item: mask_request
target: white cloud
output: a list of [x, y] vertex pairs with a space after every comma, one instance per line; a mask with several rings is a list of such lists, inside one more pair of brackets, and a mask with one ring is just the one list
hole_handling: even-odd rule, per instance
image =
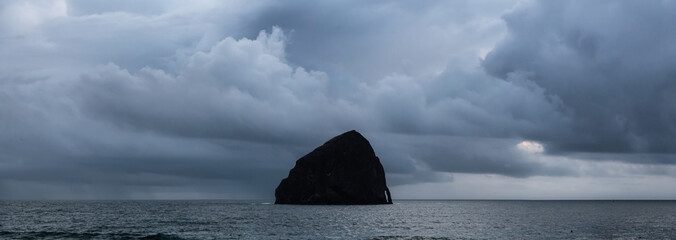
[[5, 6], [0, 13], [0, 19], [2, 19], [2, 33], [7, 37], [21, 37], [28, 38], [36, 29], [38, 27], [45, 22], [54, 20], [58, 18], [67, 17], [67, 5], [65, 0], [41, 1], [36, 2], [32, 1], [11, 1], [5, 2]]

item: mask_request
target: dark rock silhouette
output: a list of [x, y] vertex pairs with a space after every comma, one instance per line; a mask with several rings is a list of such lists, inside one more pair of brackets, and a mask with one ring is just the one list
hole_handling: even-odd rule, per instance
[[296, 161], [296, 165], [290, 171], [289, 176], [281, 181], [275, 192], [276, 199], [275, 204], [350, 205], [363, 204], [392, 204], [391, 196], [387, 186], [383, 167], [367, 139], [356, 131], [352, 130], [335, 137]]

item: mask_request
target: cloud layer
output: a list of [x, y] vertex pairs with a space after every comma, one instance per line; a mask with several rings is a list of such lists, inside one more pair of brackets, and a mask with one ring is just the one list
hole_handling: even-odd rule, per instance
[[[459, 184], [491, 190], [491, 181], [508, 181], [525, 197], [538, 198], [538, 180], [545, 186], [602, 182], [599, 188], [616, 186], [605, 178], [642, 178], [641, 183], [667, 187], [665, 180], [674, 177], [674, 72], [676, 32], [668, 26], [674, 19], [675, 2], [638, 3], [603, 1], [592, 2], [506, 1], [430, 1], [412, 6], [402, 3], [321, 2], [278, 2], [200, 1], [188, 6], [179, 1], [120, 2], [113, 5], [104, 1], [7, 1], [0, 4], [0, 113], [0, 196], [12, 198], [267, 198], [299, 157], [338, 133], [356, 128], [370, 139], [388, 174], [388, 180], [402, 196], [445, 197], [520, 198], [504, 192], [492, 197], [452, 185]], [[620, 187], [610, 195], [593, 195], [593, 187], [580, 192], [563, 188], [577, 198], [610, 196], [647, 198], [667, 196], [649, 192], [623, 195]], [[440, 186], [452, 186], [447, 190], [433, 189]]]

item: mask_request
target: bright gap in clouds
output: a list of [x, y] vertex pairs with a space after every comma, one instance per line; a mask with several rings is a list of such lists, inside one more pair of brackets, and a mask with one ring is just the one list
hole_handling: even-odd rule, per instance
[[529, 153], [537, 154], [545, 152], [544, 151], [544, 146], [541, 144], [535, 141], [523, 141], [516, 145], [516, 147], [520, 150]]

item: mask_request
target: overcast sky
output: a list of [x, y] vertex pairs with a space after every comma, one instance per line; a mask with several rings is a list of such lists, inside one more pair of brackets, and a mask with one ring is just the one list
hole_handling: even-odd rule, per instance
[[676, 199], [676, 27], [676, 1], [538, 1], [532, 0], [382, 1], [269, 1], [67, 0], [33, 1], [3, 0], [0, 4], [0, 199], [273, 199], [275, 188], [297, 159], [335, 135], [354, 129], [369, 139], [384, 166], [393, 198], [504, 199]]

